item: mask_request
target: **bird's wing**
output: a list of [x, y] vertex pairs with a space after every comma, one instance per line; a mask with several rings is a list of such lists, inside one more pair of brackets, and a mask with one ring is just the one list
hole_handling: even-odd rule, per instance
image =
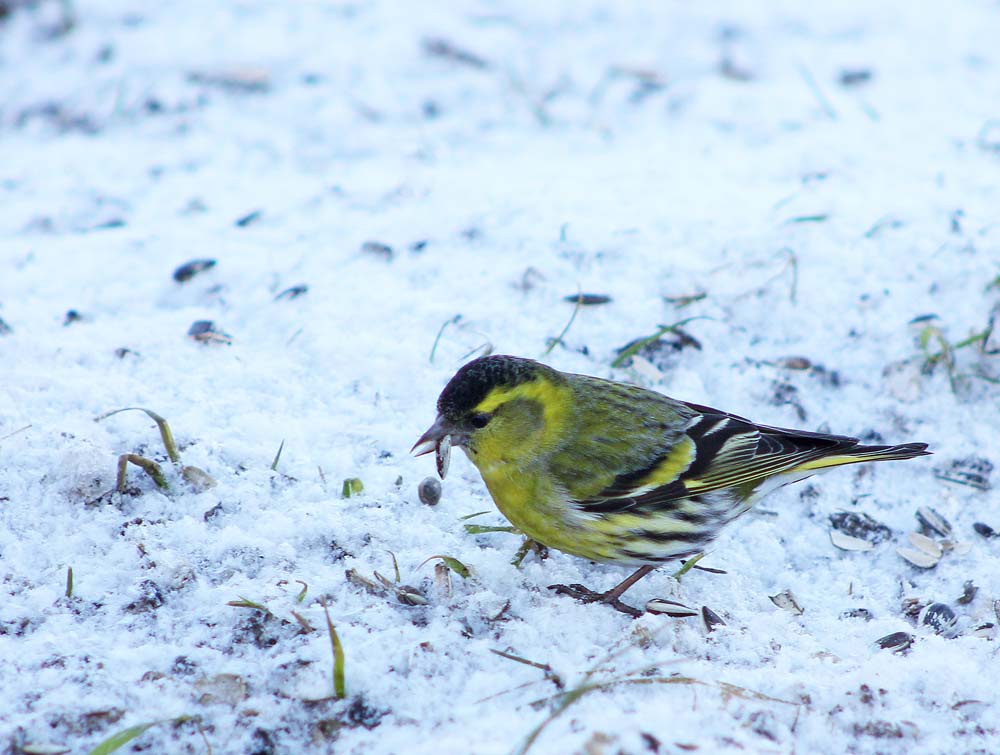
[[842, 454], [858, 447], [858, 439], [758, 425], [738, 416], [696, 404], [684, 404], [696, 413], [679, 439], [641, 468], [628, 470], [618, 474], [610, 485], [595, 495], [575, 502], [583, 509], [595, 513], [610, 513], [648, 506], [657, 506], [723, 489], [736, 488], [749, 497], [754, 489], [767, 478], [783, 473], [810, 469], [810, 463], [829, 458], [830, 463], [817, 465], [817, 469], [858, 460]]

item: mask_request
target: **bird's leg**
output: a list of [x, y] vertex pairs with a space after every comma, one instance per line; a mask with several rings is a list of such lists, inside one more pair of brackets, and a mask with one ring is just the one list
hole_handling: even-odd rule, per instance
[[564, 594], [586, 603], [595, 602], [602, 602], [621, 612], [637, 618], [643, 615], [643, 611], [622, 602], [619, 598], [637, 582], [654, 570], [656, 566], [646, 565], [641, 567], [615, 587], [603, 593], [596, 592], [580, 584], [564, 585], [550, 585], [550, 589], [555, 590], [557, 594]]

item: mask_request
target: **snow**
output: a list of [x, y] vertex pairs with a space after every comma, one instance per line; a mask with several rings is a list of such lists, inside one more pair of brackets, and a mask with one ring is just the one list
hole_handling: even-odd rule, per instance
[[[997, 661], [996, 624], [999, 544], [974, 532], [975, 521], [1000, 529], [996, 491], [943, 480], [955, 462], [1000, 460], [1000, 358], [972, 344], [955, 350], [954, 385], [943, 365], [922, 371], [921, 330], [931, 324], [953, 344], [985, 330], [1000, 300], [1000, 188], [1000, 10], [995, 3], [758, 3], [468, 2], [94, 3], [14, 3], [0, 28], [0, 317], [10, 331], [0, 335], [0, 729], [10, 752], [87, 751], [126, 727], [161, 721], [123, 747], [162, 752], [510, 753], [526, 746], [533, 730], [559, 711], [530, 745], [529, 753], [770, 752], [942, 753], [995, 750], [1000, 717], [991, 667]], [[456, 453], [438, 506], [420, 504], [416, 489], [434, 464], [407, 451], [433, 419], [436, 394], [464, 361], [488, 346], [567, 370], [631, 381], [771, 424], [929, 443], [934, 457], [836, 471], [776, 492], [729, 530], [703, 564], [676, 583], [663, 568], [626, 594], [634, 606], [656, 597], [714, 610], [727, 624], [708, 633], [700, 618], [630, 617], [550, 593], [548, 584], [579, 582], [605, 590], [627, 573], [557, 553], [511, 565], [521, 539], [508, 533], [467, 535], [464, 523], [504, 525], [474, 468]], [[958, 546], [927, 571], [901, 559], [921, 505], [950, 520]], [[612, 369], [618, 347], [690, 317], [683, 328], [702, 344]], [[865, 553], [832, 546], [830, 513], [866, 511], [894, 534]], [[155, 423], [140, 411], [93, 419], [121, 407], [146, 407], [168, 419], [184, 460], [219, 483], [199, 491], [167, 459]], [[114, 493], [117, 457], [128, 452], [159, 460], [170, 482], [166, 492], [130, 465], [127, 494]], [[427, 605], [406, 605], [344, 577], [395, 578], [393, 559]], [[958, 637], [947, 639], [906, 611], [942, 601], [958, 614]], [[322, 601], [345, 648], [347, 698], [333, 700], [333, 661]], [[562, 298], [580, 291], [611, 295], [612, 303], [580, 309], [561, 344], [544, 353], [574, 312]], [[211, 320], [233, 343], [197, 343], [186, 334], [194, 321]], [[181, 284], [171, 278], [176, 267], [202, 257], [218, 263]], [[473, 576], [434, 576], [439, 554], [460, 559]], [[877, 640], [899, 630], [915, 636], [907, 653], [878, 648]], [[786, 589], [805, 610], [797, 616], [768, 599]], [[564, 708], [560, 691], [603, 684]], [[342, 480], [356, 476], [365, 491], [342, 499]], [[870, 81], [841, 84], [843, 72], [870, 71]], [[970, 603], [957, 602], [968, 579], [979, 589]], [[788, 357], [806, 357], [813, 369], [782, 367]], [[391, 256], [362, 246], [370, 240], [391, 246]], [[665, 299], [705, 294], [685, 307]]]

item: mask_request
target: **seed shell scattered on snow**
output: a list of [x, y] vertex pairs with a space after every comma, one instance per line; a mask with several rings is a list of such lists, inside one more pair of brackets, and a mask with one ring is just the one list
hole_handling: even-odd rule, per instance
[[876, 643], [881, 649], [886, 649], [898, 653], [903, 653], [913, 644], [915, 637], [907, 632], [899, 631], [885, 636], [877, 640]]
[[837, 512], [830, 515], [829, 519], [833, 528], [847, 536], [868, 541], [875, 545], [888, 540], [892, 537], [892, 530], [888, 526], [877, 521], [867, 514], [860, 512]]
[[645, 607], [647, 612], [656, 615], [665, 615], [675, 618], [684, 618], [698, 615], [698, 611], [682, 604], [678, 602], [666, 599], [655, 598], [648, 601]]
[[791, 591], [786, 589], [773, 596], [769, 596], [769, 599], [777, 606], [795, 615], [802, 615], [804, 611]]
[[949, 537], [952, 533], [952, 527], [949, 522], [931, 507], [923, 506], [917, 509], [916, 516], [923, 528], [945, 538]]
[[963, 585], [963, 594], [958, 598], [956, 602], [962, 605], [966, 605], [972, 602], [978, 592], [978, 587], [974, 584], [972, 580], [967, 580]]
[[701, 611], [702, 620], [707, 632], [712, 632], [718, 627], [726, 625], [726, 622], [715, 612], [707, 606], [702, 606]]
[[838, 530], [831, 530], [830, 537], [833, 545], [842, 550], [849, 551], [869, 551], [873, 550], [875, 546], [872, 542], [848, 535]]
[[940, 561], [940, 556], [934, 556], [923, 551], [909, 548], [897, 548], [897, 554], [913, 565], [925, 569], [933, 568]]
[[935, 633], [950, 639], [959, 635], [956, 630], [957, 620], [957, 614], [946, 604], [938, 602], [929, 605], [922, 611], [918, 619], [919, 624], [930, 627]]

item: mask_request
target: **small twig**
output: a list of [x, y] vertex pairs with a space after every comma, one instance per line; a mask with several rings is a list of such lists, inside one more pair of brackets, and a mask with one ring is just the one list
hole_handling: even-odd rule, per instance
[[23, 427], [13, 431], [5, 436], [0, 437], [0, 442], [1, 442], [14, 436], [31, 428], [33, 426], [29, 424]]

